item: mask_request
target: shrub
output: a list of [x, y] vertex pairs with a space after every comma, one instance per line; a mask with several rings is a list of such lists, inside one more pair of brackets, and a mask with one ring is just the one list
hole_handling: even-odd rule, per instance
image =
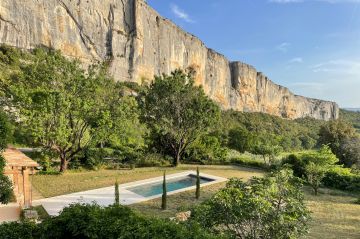
[[347, 169], [341, 168], [337, 168], [334, 170], [330, 170], [332, 171], [327, 172], [323, 180], [323, 184], [328, 187], [330, 187], [342, 190], [352, 191], [356, 192], [360, 192], [360, 176], [355, 174], [353, 174]]
[[0, 238], [5, 239], [36, 239], [41, 238], [40, 233], [40, 229], [35, 223], [31, 222], [23, 221], [25, 222], [19, 223], [15, 222], [9, 223], [0, 224]]
[[238, 157], [230, 159], [230, 162], [233, 164], [243, 166], [256, 167], [254, 168], [268, 169], [268, 164], [267, 166], [265, 162], [255, 159], [253, 159], [246, 157]]
[[246, 183], [237, 178], [230, 179], [225, 187], [208, 200], [193, 209], [190, 220], [194, 220], [203, 227], [213, 230], [216, 233], [229, 233], [235, 238], [269, 239], [272, 238], [299, 238], [307, 232], [310, 214], [306, 207], [302, 190], [302, 186], [298, 179], [293, 176], [291, 170], [283, 170], [274, 173], [263, 178], [254, 178]]
[[145, 154], [138, 158], [137, 163], [136, 161], [136, 166], [141, 167], [155, 167], [166, 166], [170, 165], [170, 161], [165, 159], [163, 155], [155, 153], [151, 153], [149, 154]]
[[306, 176], [305, 168], [306, 164], [307, 164], [305, 160], [298, 155], [296, 154], [291, 154], [282, 160], [282, 164], [284, 165], [288, 165], [293, 171], [294, 175], [300, 178], [302, 178]]

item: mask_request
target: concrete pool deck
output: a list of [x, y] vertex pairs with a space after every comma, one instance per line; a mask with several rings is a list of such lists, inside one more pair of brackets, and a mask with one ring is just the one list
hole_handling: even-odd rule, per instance
[[[74, 203], [96, 203], [101, 206], [108, 206], [114, 203], [115, 193], [114, 186], [107, 187], [91, 190], [80, 192], [64, 195], [48, 198], [37, 200], [33, 202], [33, 205], [42, 205], [49, 215], [54, 216], [58, 215], [64, 207], [66, 207]], [[126, 189], [136, 186], [144, 185], [157, 182], [162, 182], [163, 176], [158, 177], [147, 179], [119, 185], [120, 204], [124, 205], [128, 205], [138, 203], [156, 198], [161, 197], [161, 194], [148, 197], [143, 197]], [[214, 180], [209, 182], [203, 183], [200, 186], [202, 187], [226, 181], [226, 178], [200, 173], [200, 176], [206, 178]], [[196, 175], [196, 171], [186, 171], [180, 173], [166, 175], [166, 179], [168, 180], [189, 175]], [[186, 191], [195, 189], [197, 186], [193, 186], [173, 191], [167, 193], [167, 195], [170, 195]]]

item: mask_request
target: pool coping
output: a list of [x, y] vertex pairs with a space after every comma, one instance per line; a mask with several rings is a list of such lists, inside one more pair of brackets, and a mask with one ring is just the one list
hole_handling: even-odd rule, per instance
[[[42, 205], [49, 215], [55, 216], [59, 214], [63, 208], [75, 203], [96, 203], [101, 206], [108, 206], [114, 203], [114, 185], [109, 187], [106, 187], [63, 195], [54, 197], [36, 200], [32, 203], [35, 205]], [[152, 183], [161, 182], [163, 181], [163, 176], [156, 177], [122, 184], [119, 185], [120, 204], [125, 205], [130, 205], [154, 199], [161, 197], [162, 194], [158, 194], [150, 197], [145, 197], [130, 191], [126, 189], [133, 187]], [[214, 180], [214, 181], [203, 183], [199, 187], [204, 187], [226, 181], [228, 180], [225, 178], [203, 173], [200, 172], [200, 177], [208, 178]], [[166, 179], [168, 180], [189, 175], [196, 175], [196, 171], [184, 171], [184, 172], [166, 175]], [[178, 193], [196, 189], [196, 185], [168, 192], [167, 195], [172, 195]]]

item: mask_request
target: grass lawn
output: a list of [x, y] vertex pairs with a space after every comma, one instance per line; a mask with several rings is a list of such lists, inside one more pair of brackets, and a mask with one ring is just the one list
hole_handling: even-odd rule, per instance
[[[360, 239], [360, 205], [354, 204], [356, 197], [352, 195], [336, 190], [321, 189], [319, 195], [315, 197], [307, 187], [305, 190], [307, 204], [312, 213], [312, 218], [310, 234], [306, 238], [316, 239], [320, 238], [333, 239]], [[120, 183], [124, 183], [158, 176], [162, 175], [164, 168], [141, 168], [132, 170], [109, 170], [74, 172], [70, 171], [62, 175], [36, 175], [32, 177], [32, 182], [35, 189], [38, 193], [44, 197], [49, 197], [113, 185], [117, 177]], [[174, 216], [177, 212], [186, 210], [193, 205], [209, 198], [217, 191], [225, 185], [225, 183], [220, 183], [201, 188], [201, 199], [195, 200], [195, 191], [188, 191], [169, 196], [167, 201], [168, 209], [164, 211], [160, 210], [161, 198], [132, 205], [132, 208], [144, 214], [166, 218]], [[258, 170], [233, 166], [200, 166], [200, 171], [209, 174], [228, 178], [235, 177], [239, 177], [246, 180], [253, 176], [260, 176], [264, 173]], [[197, 166], [183, 165], [176, 168], [165, 168], [168, 174], [175, 173], [187, 170], [195, 170]]]
[[[35, 175], [31, 178], [36, 197], [34, 198], [51, 197], [76, 192], [77, 192], [114, 185], [117, 178], [120, 184], [160, 176], [162, 175], [164, 170], [166, 170], [168, 174], [177, 173], [188, 170], [196, 170], [196, 166], [192, 165], [182, 165], [176, 168], [171, 167], [167, 168], [139, 168], [132, 170], [127, 169], [121, 170], [110, 170], [88, 171], [69, 171], [62, 175]], [[235, 177], [243, 178], [246, 180], [253, 176], [264, 174], [259, 170], [234, 166], [199, 166], [201, 172], [223, 177], [228, 177], [226, 178]]]

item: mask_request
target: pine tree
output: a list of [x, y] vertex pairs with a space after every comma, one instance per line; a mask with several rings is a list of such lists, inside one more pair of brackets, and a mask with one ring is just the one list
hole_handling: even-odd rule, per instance
[[196, 199], [199, 199], [200, 197], [200, 180], [199, 167], [197, 167], [197, 171], [196, 184]]
[[162, 202], [161, 206], [162, 210], [166, 210], [167, 206], [167, 195], [166, 180], [166, 172], [164, 172], [163, 181], [163, 187]]
[[115, 183], [115, 205], [120, 205], [119, 189], [119, 184], [117, 179]]

